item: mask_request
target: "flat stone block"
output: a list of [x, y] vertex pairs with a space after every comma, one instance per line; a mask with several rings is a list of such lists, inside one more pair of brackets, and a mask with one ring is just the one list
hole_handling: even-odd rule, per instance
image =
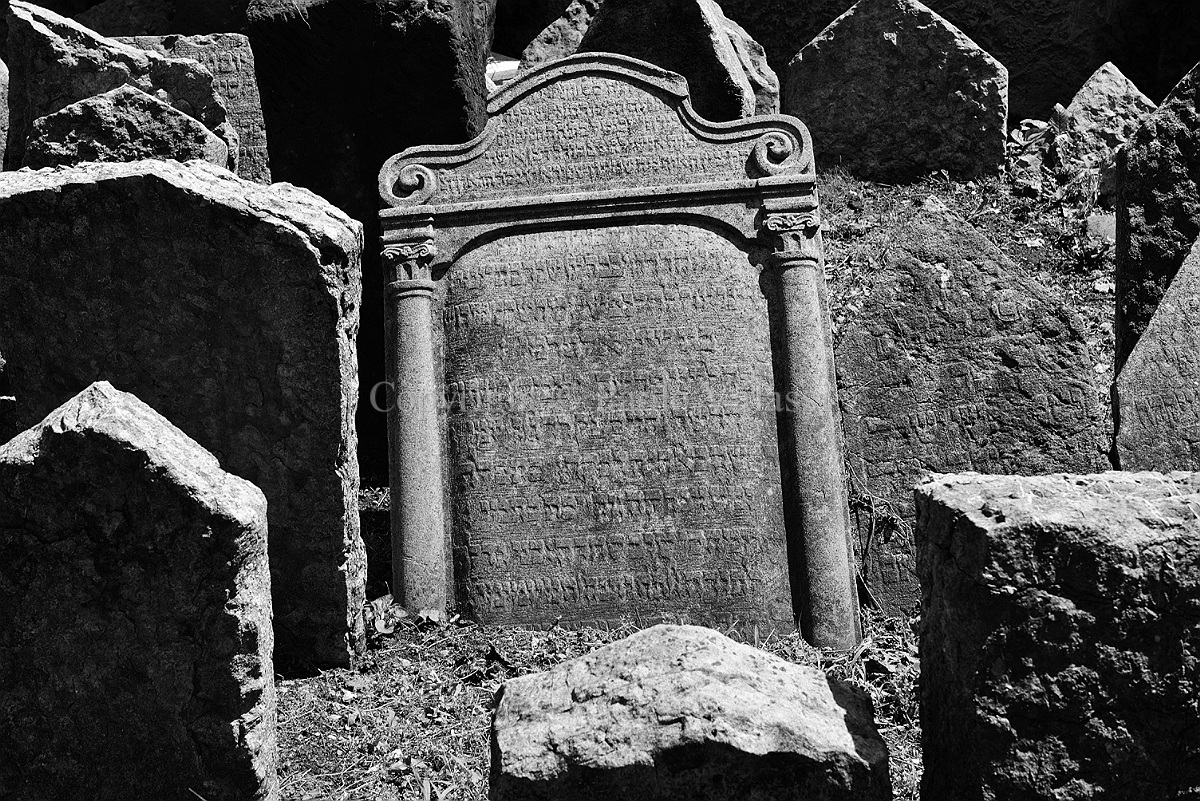
[[1200, 473], [1112, 473], [1023, 477], [968, 474], [939, 476], [917, 488], [919, 563], [923, 596], [921, 652], [921, 716], [925, 765], [921, 797], [935, 799], [1189, 799], [1200, 785], [1200, 556]]

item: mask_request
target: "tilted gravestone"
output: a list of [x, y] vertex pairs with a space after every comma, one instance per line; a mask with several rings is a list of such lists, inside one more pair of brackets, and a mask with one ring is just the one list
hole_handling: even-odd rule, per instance
[[1114, 401], [1117, 424], [1116, 449], [1119, 468], [1126, 470], [1195, 470], [1200, 468], [1200, 362], [1198, 316], [1200, 309], [1200, 243], [1198, 239], [1183, 263], [1115, 381]]
[[678, 617], [711, 624], [791, 628], [792, 617], [785, 529], [791, 529], [803, 576], [802, 624], [813, 641], [844, 645], [857, 640], [851, 559], [810, 138], [800, 122], [782, 115], [716, 124], [696, 117], [681, 77], [623, 55], [591, 54], [567, 58], [517, 79], [491, 97], [488, 128], [467, 145], [413, 148], [389, 160], [380, 175], [388, 288], [390, 415], [395, 586], [409, 608], [441, 608], [447, 603], [447, 533], [452, 531], [454, 571], [462, 601], [482, 621], [527, 624]]
[[275, 691], [272, 652], [270, 577], [267, 562], [267, 502], [260, 489], [223, 470], [216, 458], [138, 398], [98, 381], [50, 413], [44, 420], [0, 447], [0, 755], [0, 797], [16, 801], [62, 798], [140, 800], [195, 797], [218, 801], [277, 800]]
[[116, 40], [145, 50], [157, 52], [170, 57], [192, 59], [212, 71], [215, 88], [225, 102], [229, 119], [238, 135], [239, 156], [237, 160], [237, 174], [244, 179], [271, 184], [265, 126], [255, 68], [254, 56], [247, 36], [225, 33], [199, 36], [157, 36], [117, 37]]

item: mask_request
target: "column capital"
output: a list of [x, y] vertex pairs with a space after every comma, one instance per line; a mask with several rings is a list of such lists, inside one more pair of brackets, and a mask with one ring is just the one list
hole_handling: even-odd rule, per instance
[[385, 244], [382, 252], [389, 296], [393, 296], [414, 293], [432, 293], [434, 286], [432, 279], [432, 264], [439, 252], [431, 238], [423, 238]]
[[821, 221], [819, 207], [814, 207], [777, 212], [768, 212], [763, 222], [761, 234], [768, 240], [773, 248], [775, 260], [780, 268], [784, 269], [805, 264], [820, 266], [823, 260], [823, 250], [820, 232]]

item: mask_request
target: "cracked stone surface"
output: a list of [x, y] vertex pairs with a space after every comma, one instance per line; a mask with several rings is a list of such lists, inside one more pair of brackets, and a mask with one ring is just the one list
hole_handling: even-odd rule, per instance
[[1200, 785], [1200, 485], [1200, 473], [1112, 473], [1023, 477], [968, 474], [938, 476], [917, 488], [919, 564], [922, 585], [921, 710], [924, 756], [923, 798], [1118, 799], [1185, 799]]
[[51, 412], [42, 422], [0, 447], [0, 754], [0, 797], [13, 801], [70, 798], [122, 801], [189, 797], [189, 788], [209, 801], [267, 801], [278, 798], [276, 771], [276, 717], [267, 544], [267, 502], [259, 488], [223, 470], [216, 458], [138, 398], [99, 381]]
[[891, 799], [886, 747], [877, 733], [869, 699], [829, 679], [818, 669], [796, 665], [702, 627], [658, 625], [547, 671], [510, 680], [500, 692], [492, 730], [492, 800], [573, 801], [612, 799], [821, 799]]

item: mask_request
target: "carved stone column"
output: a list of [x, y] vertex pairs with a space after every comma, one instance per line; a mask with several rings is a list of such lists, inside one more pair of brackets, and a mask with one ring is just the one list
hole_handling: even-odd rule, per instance
[[844, 649], [855, 646], [861, 639], [855, 574], [834, 361], [824, 275], [824, 255], [817, 201], [814, 195], [792, 209], [767, 214], [764, 226], [775, 246], [774, 265], [780, 274], [786, 347], [787, 402], [802, 541], [803, 578], [801, 632], [812, 645]]
[[424, 236], [406, 241], [385, 243], [383, 254], [387, 273], [388, 333], [388, 380], [392, 386], [393, 401], [388, 410], [390, 464], [393, 594], [409, 613], [444, 612], [447, 606], [447, 571], [441, 451], [438, 408], [442, 395], [435, 373], [432, 331], [431, 302], [435, 285], [431, 278], [431, 264], [437, 252], [430, 237]]

